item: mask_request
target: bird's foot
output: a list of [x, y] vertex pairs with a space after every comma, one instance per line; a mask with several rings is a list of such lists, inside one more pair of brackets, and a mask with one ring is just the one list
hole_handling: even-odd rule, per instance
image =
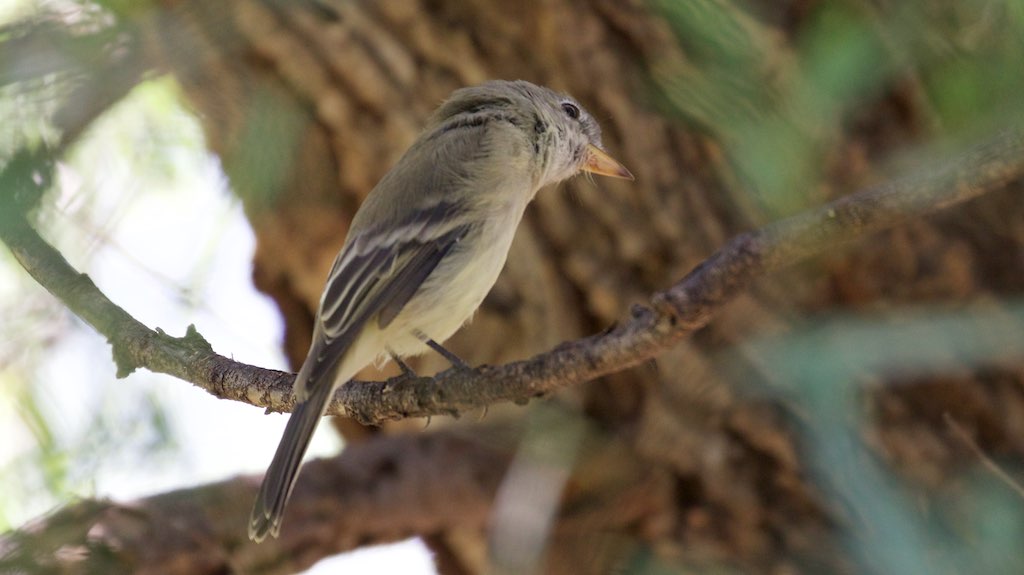
[[458, 356], [422, 332], [417, 331], [415, 334], [421, 341], [450, 362], [453, 367], [459, 370], [469, 370], [473, 368]]
[[405, 380], [418, 378], [418, 374], [406, 363], [392, 351], [388, 350], [390, 357], [401, 370], [401, 374], [395, 377], [398, 379]]

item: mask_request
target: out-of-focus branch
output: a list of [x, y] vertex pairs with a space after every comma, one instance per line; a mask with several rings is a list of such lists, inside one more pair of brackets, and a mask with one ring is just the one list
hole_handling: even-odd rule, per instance
[[[470, 370], [451, 369], [432, 377], [395, 378], [381, 382], [350, 381], [339, 389], [328, 413], [348, 415], [368, 424], [399, 418], [461, 412], [503, 401], [525, 402], [534, 397], [631, 367], [651, 359], [707, 323], [720, 308], [759, 277], [897, 223], [973, 199], [1024, 176], [1024, 132], [1009, 129], [952, 160], [927, 167], [917, 174], [857, 192], [824, 206], [737, 237], [669, 289], [652, 295], [650, 306], [635, 306], [630, 318], [601, 333], [565, 343], [529, 359], [498, 366], [484, 366]], [[247, 402], [274, 411], [291, 411], [291, 374], [241, 364], [219, 355], [192, 329], [181, 339], [148, 329], [104, 296], [86, 276], [75, 271], [58, 252], [41, 239], [24, 220], [7, 217], [0, 226], [0, 236], [31, 275], [110, 341], [122, 377], [138, 367], [172, 375], [196, 384], [217, 397]], [[0, 176], [0, 191], [9, 178]]]
[[452, 528], [482, 528], [508, 463], [507, 456], [496, 449], [446, 433], [383, 436], [347, 449], [337, 458], [312, 461], [305, 467], [290, 505], [281, 537], [256, 545], [245, 539], [244, 524], [261, 478], [248, 476], [162, 494], [126, 504], [89, 500], [70, 505], [0, 539], [0, 573], [151, 573], [200, 575], [210, 573], [293, 573], [306, 569], [321, 558], [360, 546], [392, 542], [420, 534], [439, 533]]
[[74, 26], [48, 13], [34, 21], [23, 22], [0, 29], [0, 37], [7, 35], [0, 43], [4, 58], [0, 67], [0, 88], [20, 82], [35, 84], [42, 82], [66, 82], [67, 90], [61, 97], [61, 102], [49, 120], [60, 133], [59, 147], [64, 149], [73, 144], [91, 122], [122, 98], [141, 81], [148, 68], [137, 40], [137, 28], [130, 22], [110, 22], [86, 21]]

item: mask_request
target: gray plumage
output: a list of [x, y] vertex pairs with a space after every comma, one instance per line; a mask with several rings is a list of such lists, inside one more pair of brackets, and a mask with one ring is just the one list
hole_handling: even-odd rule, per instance
[[601, 149], [600, 127], [572, 98], [524, 81], [494, 81], [456, 91], [436, 112], [421, 135], [369, 195], [354, 218], [349, 233], [329, 275], [316, 318], [312, 345], [293, 386], [297, 403], [260, 490], [249, 521], [249, 537], [257, 542], [278, 535], [285, 506], [293, 490], [298, 470], [315, 428], [337, 386], [372, 362], [392, 354], [401, 358], [426, 351], [425, 337], [442, 343], [471, 317], [497, 279], [526, 206], [539, 189], [585, 170], [615, 177], [633, 177]]

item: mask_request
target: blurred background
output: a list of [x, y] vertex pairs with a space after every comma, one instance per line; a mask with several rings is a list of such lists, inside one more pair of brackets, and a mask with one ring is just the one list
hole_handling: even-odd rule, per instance
[[[602, 124], [606, 148], [638, 177], [636, 182], [581, 179], [540, 193], [524, 220], [502, 277], [476, 317], [448, 346], [472, 364], [514, 361], [607, 327], [684, 275], [732, 237], [873, 185], [936, 169], [1000, 131], [1019, 129], [1024, 89], [1024, 2], [1017, 0], [550, 1], [521, 3], [436, 1], [24, 1], [0, 0], [0, 168], [26, 150], [51, 149], [55, 177], [30, 217], [42, 235], [134, 318], [177, 337], [192, 323], [220, 354], [265, 368], [294, 369], [305, 355], [320, 289], [356, 208], [451, 90], [494, 78], [525, 79], [573, 94]], [[27, 275], [7, 250], [0, 250], [0, 525], [0, 567], [23, 570], [200, 572], [607, 573], [1018, 573], [1024, 571], [1024, 307], [1024, 208], [1019, 182], [975, 200], [860, 240], [754, 284], [693, 337], [649, 363], [523, 406], [495, 405], [486, 413], [365, 428], [348, 420], [321, 427], [312, 450], [319, 456], [394, 461], [322, 479], [348, 503], [315, 522], [287, 521], [280, 540], [255, 547], [245, 542], [245, 519], [258, 477], [273, 454], [286, 417], [210, 396], [190, 384], [142, 370], [117, 380], [109, 345]], [[156, 531], [140, 526], [113, 546], [88, 513], [51, 543], [62, 553], [17, 555], [24, 534], [93, 499], [140, 507], [172, 490], [199, 501], [212, 485], [239, 504], [200, 511], [173, 507], [168, 519], [202, 517], [202, 545], [189, 549], [158, 538], [165, 555], [132, 553]], [[469, 448], [441, 453], [423, 447], [452, 436]], [[445, 360], [427, 355], [413, 365], [422, 374], [446, 367]], [[387, 513], [386, 526], [344, 518], [347, 509], [364, 518]], [[297, 492], [320, 493], [326, 488], [309, 478]]]

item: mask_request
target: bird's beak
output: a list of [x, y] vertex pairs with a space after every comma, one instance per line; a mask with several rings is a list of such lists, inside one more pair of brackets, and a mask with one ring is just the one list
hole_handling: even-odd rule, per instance
[[623, 165], [608, 154], [593, 144], [588, 144], [587, 149], [587, 157], [582, 169], [588, 172], [600, 175], [631, 180], [635, 180], [634, 176]]

